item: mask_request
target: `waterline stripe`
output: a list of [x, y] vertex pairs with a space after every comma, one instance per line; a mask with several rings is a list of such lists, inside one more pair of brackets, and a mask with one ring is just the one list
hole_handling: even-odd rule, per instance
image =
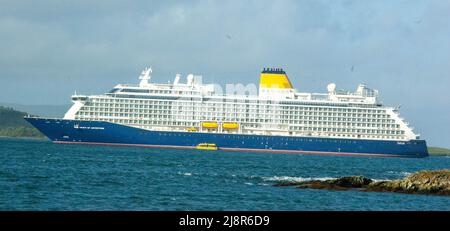
[[[304, 154], [325, 155], [348, 156], [366, 156], [387, 157], [406, 157], [401, 155], [387, 154], [378, 154], [360, 153], [338, 152], [333, 152], [311, 151], [287, 150], [258, 149], [242, 148], [219, 148], [219, 150], [232, 151], [237, 151], [260, 152], [276, 153], [297, 154]], [[195, 146], [185, 146], [163, 145], [158, 145], [136, 144], [110, 143], [90, 142], [64, 141], [53, 141], [53, 143], [60, 144], [82, 144], [91, 145], [110, 146], [114, 146], [137, 147], [160, 148], [188, 149], [195, 149]]]

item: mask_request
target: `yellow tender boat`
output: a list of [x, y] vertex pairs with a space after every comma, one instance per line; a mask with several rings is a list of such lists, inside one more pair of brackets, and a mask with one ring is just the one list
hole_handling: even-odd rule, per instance
[[197, 145], [196, 148], [198, 150], [218, 150], [218, 146], [217, 148], [216, 144], [210, 143], [201, 143]]

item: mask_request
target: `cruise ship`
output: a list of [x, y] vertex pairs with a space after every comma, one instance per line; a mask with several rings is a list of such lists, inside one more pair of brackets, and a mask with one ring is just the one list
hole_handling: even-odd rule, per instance
[[379, 99], [378, 91], [361, 84], [352, 92], [337, 90], [335, 83], [328, 84], [326, 93], [311, 93], [299, 92], [294, 88], [285, 71], [280, 68], [264, 68], [260, 75], [260, 82], [255, 94], [223, 94], [215, 84], [203, 84], [200, 77], [189, 74], [183, 82], [180, 74], [176, 74], [175, 79], [172, 83], [153, 83], [151, 80], [152, 68], [146, 68], [141, 72], [139, 84], [119, 84], [107, 93], [100, 95], [82, 95], [76, 94], [72, 96], [73, 105], [62, 118], [25, 117], [25, 119], [55, 143], [62, 144], [82, 144], [163, 148], [177, 148], [194, 149], [200, 144], [208, 143], [220, 150], [331, 155], [400, 157], [428, 157], [426, 141], [422, 139], [400, 115], [397, 107], [384, 106]]

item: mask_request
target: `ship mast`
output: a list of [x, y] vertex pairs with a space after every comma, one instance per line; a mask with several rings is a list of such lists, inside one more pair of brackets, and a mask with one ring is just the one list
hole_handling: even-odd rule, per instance
[[139, 77], [140, 81], [141, 80], [139, 84], [140, 87], [144, 87], [149, 86], [149, 80], [151, 79], [151, 75], [152, 71], [151, 66], [150, 68], [146, 68], [144, 69]]

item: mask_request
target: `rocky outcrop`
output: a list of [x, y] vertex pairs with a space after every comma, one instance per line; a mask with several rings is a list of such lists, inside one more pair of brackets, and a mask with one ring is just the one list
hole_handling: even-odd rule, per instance
[[361, 176], [347, 176], [349, 177], [344, 177], [336, 179], [325, 180], [321, 181], [322, 180], [317, 180], [301, 182], [280, 182], [274, 186], [294, 186], [300, 188], [324, 189], [341, 190], [346, 190], [352, 188], [361, 188], [366, 186], [372, 182], [372, 180], [368, 178]]
[[392, 192], [411, 193], [428, 194], [445, 195], [450, 196], [450, 170], [439, 170], [437, 171], [422, 171], [415, 173], [411, 174], [402, 180], [382, 181], [375, 182], [371, 184], [367, 187], [366, 191], [387, 191]]
[[281, 182], [274, 186], [294, 186], [298, 188], [324, 189], [333, 190], [346, 190], [355, 189], [363, 191], [378, 192], [390, 192], [409, 193], [426, 194], [445, 195], [450, 196], [450, 170], [446, 169], [445, 170], [427, 171], [422, 171], [411, 174], [403, 179], [387, 181], [377, 181], [361, 176], [350, 176], [328, 180], [317, 180], [301, 182]]

